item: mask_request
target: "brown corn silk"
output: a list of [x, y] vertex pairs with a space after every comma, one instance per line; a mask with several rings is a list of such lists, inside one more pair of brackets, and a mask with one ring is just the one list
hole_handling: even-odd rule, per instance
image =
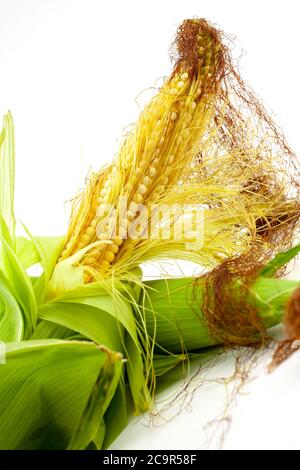
[[300, 287], [294, 293], [289, 302], [286, 309], [284, 320], [286, 327], [288, 336], [295, 340], [300, 339]]
[[195, 301], [197, 298], [197, 289], [198, 285], [204, 291], [201, 296], [202, 302], [200, 306], [204, 321], [212, 337], [213, 341], [226, 346], [256, 346], [264, 343], [267, 339], [267, 334], [263, 322], [259, 316], [256, 307], [249, 302], [249, 288], [257, 277], [261, 264], [255, 261], [255, 257], [251, 254], [244, 254], [234, 259], [225, 260], [216, 268], [209, 273], [194, 280], [194, 291]]
[[291, 356], [295, 352], [300, 348], [300, 288], [297, 288], [291, 297], [286, 307], [285, 315], [283, 321], [285, 325], [288, 338], [278, 343], [277, 347], [274, 352], [271, 364], [270, 363], [269, 370], [271, 371]]
[[[179, 28], [171, 50], [175, 68], [142, 112], [136, 124], [125, 137], [118, 154], [111, 165], [90, 176], [85, 189], [74, 201], [70, 224], [65, 247], [59, 260], [64, 260], [83, 248], [88, 248], [79, 264], [86, 269], [86, 283], [100, 277], [126, 273], [142, 262], [153, 259], [174, 258], [189, 259], [209, 268], [217, 266], [224, 260], [243, 256], [234, 262], [236, 273], [248, 276], [246, 264], [250, 262], [254, 249], [259, 262], [263, 262], [275, 253], [290, 246], [295, 226], [299, 217], [298, 189], [299, 173], [296, 160], [284, 137], [251, 89], [245, 85], [233, 63], [228, 44], [230, 40], [223, 33], [203, 19], [184, 20]], [[126, 236], [133, 223], [139, 228], [140, 203], [149, 208], [152, 204], [175, 204], [200, 204], [204, 212], [204, 233], [202, 246], [196, 252], [186, 248], [187, 238], [179, 241], [171, 234], [169, 239], [134, 239]], [[214, 300], [216, 306], [220, 305], [225, 285], [231, 282], [231, 260], [212, 273], [212, 285], [219, 290], [219, 301]], [[252, 321], [239, 318], [236, 308], [236, 330], [233, 336], [240, 339], [239, 329], [243, 336], [250, 334], [249, 328], [262, 330], [255, 315], [248, 311]], [[103, 225], [102, 220], [107, 221], [106, 204], [110, 204], [117, 211], [119, 236], [114, 235], [115, 223]], [[215, 315], [208, 313], [207, 320], [212, 331], [226, 328]], [[127, 212], [123, 213], [119, 201], [119, 196], [126, 196], [130, 205]], [[88, 249], [91, 244], [100, 239], [108, 243]], [[183, 215], [180, 207], [175, 214], [172, 223]], [[227, 326], [231, 329], [234, 325], [229, 322]]]

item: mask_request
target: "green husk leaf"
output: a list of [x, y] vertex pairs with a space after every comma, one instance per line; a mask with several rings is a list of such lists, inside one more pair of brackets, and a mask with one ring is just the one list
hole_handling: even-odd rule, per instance
[[144, 309], [148, 334], [154, 339], [157, 346], [157, 353], [161, 354], [167, 351], [176, 354], [184, 354], [188, 351], [191, 351], [207, 347], [212, 345], [212, 340], [208, 331], [204, 324], [203, 319], [197, 311], [198, 307], [193, 296], [193, 278], [180, 278], [176, 279], [169, 279], [149, 281], [144, 284], [150, 288], [147, 296], [139, 302], [144, 305]]
[[[116, 355], [112, 356], [109, 352], [108, 359], [104, 364], [90, 394], [89, 399], [81, 416], [68, 447], [69, 450], [83, 450], [87, 448], [92, 441], [99, 449], [102, 447], [102, 441], [101, 437], [104, 437], [102, 432], [102, 419], [106, 409], [114, 395], [120, 376], [122, 363], [120, 360], [116, 362], [115, 358], [117, 357], [121, 360], [121, 355]], [[99, 425], [100, 427], [100, 435], [99, 432]]]
[[35, 260], [35, 263], [39, 263], [43, 271], [34, 284], [34, 290], [37, 303], [39, 304], [43, 302], [45, 298], [49, 282], [57, 260], [62, 249], [64, 241], [64, 236], [58, 236], [49, 237], [41, 236], [37, 236], [33, 237], [27, 227], [23, 223], [23, 227], [29, 237], [28, 243], [23, 243], [23, 253], [24, 261], [20, 258], [23, 265], [28, 263], [29, 260]]
[[33, 237], [25, 226], [23, 225], [30, 238], [18, 237], [16, 241], [16, 252], [19, 259], [25, 269], [26, 269], [36, 264], [40, 263], [45, 272], [47, 272], [47, 280], [49, 279], [54, 268], [57, 259], [61, 251], [64, 240], [64, 236], [54, 236], [50, 237], [42, 236], [37, 236]]
[[127, 335], [126, 348], [126, 352], [128, 360], [126, 364], [126, 368], [130, 386], [131, 393], [135, 407], [135, 413], [138, 414], [142, 411], [148, 410], [151, 405], [152, 400], [150, 396], [149, 392], [145, 378], [144, 371], [144, 366], [140, 349], [129, 335]]
[[277, 271], [283, 267], [300, 253], [300, 244], [284, 252], [279, 253], [269, 262], [260, 270], [259, 275], [263, 277], [273, 277], [276, 273]]
[[88, 339], [92, 340], [98, 344], [103, 345], [115, 351], [123, 352], [123, 346], [122, 342], [123, 330], [122, 326], [116, 322], [116, 320], [103, 309], [79, 303], [63, 302], [52, 301], [39, 308], [38, 312], [39, 318], [62, 326], [74, 331], [78, 332]]
[[187, 360], [188, 360], [188, 354], [177, 355], [171, 354], [164, 355], [160, 354], [155, 354], [153, 358], [154, 368], [156, 377], [159, 377], [166, 374], [170, 371], [176, 367], [181, 363]]
[[87, 450], [98, 450], [103, 448], [103, 444], [105, 437], [106, 433], [106, 429], [104, 419], [102, 418], [99, 424], [96, 434], [93, 439], [93, 440], [89, 445], [87, 448]]
[[254, 303], [256, 305], [259, 316], [261, 317], [266, 328], [270, 328], [278, 324], [282, 321], [285, 311], [286, 305], [293, 293], [300, 285], [300, 281], [295, 280], [281, 279], [267, 278], [259, 277], [251, 287], [250, 292], [249, 301]]
[[104, 416], [105, 426], [105, 436], [103, 444], [103, 448], [107, 449], [123, 430], [126, 427], [128, 419], [128, 406], [127, 401], [126, 390], [123, 378], [120, 379], [118, 386], [109, 406]]
[[48, 282], [51, 276], [58, 258], [61, 252], [64, 242], [65, 236], [53, 236], [49, 237], [45, 236], [35, 236], [32, 240], [39, 253], [41, 265], [44, 270], [45, 276], [45, 281]]
[[44, 320], [40, 320], [38, 324], [30, 338], [31, 340], [40, 339], [68, 339], [72, 338], [79, 334], [71, 330], [56, 323]]
[[5, 226], [2, 225], [0, 229], [1, 235], [8, 242], [7, 234], [5, 235], [3, 231], [6, 226], [10, 236], [9, 237], [12, 247], [14, 247], [15, 241], [15, 229], [14, 206], [14, 196], [15, 174], [15, 151], [14, 130], [14, 126], [12, 116], [9, 111], [3, 118], [3, 128], [0, 137], [0, 214], [5, 222]]
[[[110, 399], [113, 395], [121, 370], [122, 360], [120, 356], [98, 348], [95, 344], [81, 341], [42, 340], [7, 344], [6, 364], [0, 366], [0, 449], [67, 449], [77, 436], [77, 442], [82, 446], [92, 438], [91, 427], [87, 420], [90, 404], [96, 407], [98, 418], [104, 413]], [[99, 403], [97, 399], [97, 385], [100, 379], [106, 382], [105, 401], [102, 396], [103, 390], [99, 391]]]
[[207, 348], [198, 352], [181, 354], [154, 354], [153, 359], [154, 368], [156, 377], [161, 377], [167, 374], [172, 370], [181, 365], [187, 369], [189, 362], [193, 359], [199, 359], [203, 360], [212, 357], [215, 353], [215, 348]]
[[51, 277], [55, 264], [60, 253], [63, 245], [64, 237], [59, 236], [55, 237], [33, 237], [32, 239], [33, 243], [39, 254], [40, 259], [40, 263], [43, 269], [43, 273], [38, 279], [34, 286], [35, 295], [38, 303], [39, 304], [44, 301], [46, 296], [48, 283]]
[[[4, 268], [4, 275], [7, 283], [11, 291], [15, 297], [22, 310], [24, 317], [24, 337], [25, 339], [30, 336], [37, 323], [37, 305], [32, 283], [29, 277], [10, 244], [3, 238], [1, 239], [2, 245], [2, 252], [1, 250]], [[5, 222], [0, 216], [0, 226], [5, 227]]]
[[130, 303], [128, 301], [124, 296], [120, 295], [120, 291], [114, 289], [110, 295], [105, 291], [100, 283], [91, 283], [68, 292], [61, 296], [48, 302], [39, 308], [42, 313], [48, 305], [59, 303], [66, 305], [70, 303], [83, 305], [101, 310], [101, 312], [107, 312], [113, 319], [122, 324], [132, 337], [137, 345], [139, 345], [136, 332], [136, 325], [135, 320]]
[[[147, 409], [151, 400], [148, 394], [144, 373], [141, 348], [138, 337], [136, 323], [130, 301], [126, 298], [131, 286], [127, 286], [123, 293], [114, 288], [109, 296], [99, 282], [94, 284], [79, 287], [39, 307], [38, 312], [38, 318], [59, 324], [80, 333], [86, 337], [115, 351], [121, 352], [127, 360], [126, 366], [132, 394], [137, 412]], [[127, 334], [124, 335], [124, 328]]]
[[23, 316], [18, 304], [9, 289], [2, 280], [0, 283], [0, 341], [7, 342], [16, 342], [22, 340], [24, 326], [23, 321]]
[[38, 252], [34, 246], [31, 240], [28, 239], [24, 237], [18, 237], [16, 240], [16, 252], [17, 256], [21, 263], [24, 269], [27, 269], [32, 266], [39, 263], [40, 261], [40, 257]]

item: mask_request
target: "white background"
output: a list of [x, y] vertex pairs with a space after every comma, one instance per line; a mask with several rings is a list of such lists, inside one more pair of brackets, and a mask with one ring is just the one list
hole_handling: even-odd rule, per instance
[[[117, 149], [123, 129], [135, 119], [139, 109], [135, 99], [139, 93], [143, 92], [138, 101], [142, 103], [159, 78], [168, 74], [171, 68], [168, 55], [169, 46], [177, 26], [183, 19], [193, 16], [205, 17], [237, 38], [233, 54], [237, 57], [245, 50], [240, 62], [241, 73], [275, 113], [293, 148], [300, 154], [299, 121], [300, 88], [299, 83], [299, 3], [295, 0], [276, 1], [190, 0], [149, 1], [53, 0], [0, 0], [0, 111], [3, 115], [10, 108], [15, 119], [17, 158], [16, 212], [34, 234], [60, 234], [66, 229], [68, 218], [68, 201], [82, 185], [87, 172], [91, 167], [95, 169], [111, 159]], [[235, 411], [233, 425], [224, 444], [232, 448], [255, 447], [300, 447], [297, 425], [299, 418], [300, 357], [296, 357], [271, 376], [263, 376]], [[154, 430], [135, 422], [116, 445], [131, 448], [198, 448], [202, 445], [200, 436], [204, 422], [215, 417], [220, 387], [210, 385], [209, 391], [197, 392], [188, 412], [184, 411], [176, 419]]]

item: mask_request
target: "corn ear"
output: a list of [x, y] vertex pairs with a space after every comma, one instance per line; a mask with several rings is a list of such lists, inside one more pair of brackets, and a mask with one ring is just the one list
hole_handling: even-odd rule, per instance
[[[180, 26], [173, 47], [175, 62], [173, 71], [143, 110], [137, 122], [126, 135], [118, 153], [112, 164], [90, 176], [86, 188], [75, 200], [65, 245], [53, 274], [51, 296], [70, 288], [65, 278], [74, 279], [74, 284], [85, 283], [112, 277], [126, 279], [127, 273], [142, 263], [154, 259], [176, 258], [192, 261], [209, 268], [214, 267], [225, 259], [247, 252], [254, 246], [260, 247], [263, 262], [275, 253], [291, 245], [294, 229], [300, 216], [299, 195], [299, 169], [295, 156], [280, 131], [252, 91], [245, 84], [234, 67], [223, 33], [202, 19], [185, 20]], [[176, 223], [191, 216], [183, 213], [185, 205], [202, 207], [204, 224], [198, 228], [198, 237], [201, 231], [201, 241], [197, 249], [190, 248], [191, 234], [186, 232], [180, 240], [175, 237]], [[155, 218], [151, 213], [141, 217], [142, 208], [150, 209], [153, 205], [172, 207], [173, 212], [170, 224], [170, 236], [160, 236], [167, 217]], [[149, 228], [156, 233], [154, 237], [149, 236]], [[79, 260], [76, 253], [83, 253]]]

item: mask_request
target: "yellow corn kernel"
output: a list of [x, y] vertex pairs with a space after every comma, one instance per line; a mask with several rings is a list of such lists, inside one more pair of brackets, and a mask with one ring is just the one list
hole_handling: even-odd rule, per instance
[[106, 253], [104, 255], [104, 260], [109, 261], [107, 262], [111, 263], [113, 262], [115, 258], [115, 254], [112, 251], [108, 250], [110, 251], [106, 251]]

